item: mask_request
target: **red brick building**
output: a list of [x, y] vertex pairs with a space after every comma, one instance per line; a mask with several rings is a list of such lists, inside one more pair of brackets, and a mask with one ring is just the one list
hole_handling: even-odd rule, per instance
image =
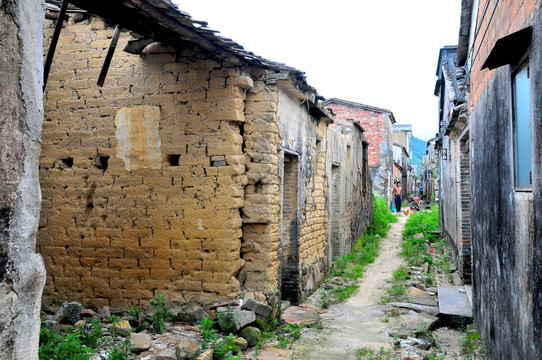
[[369, 144], [368, 153], [368, 161], [373, 181], [373, 192], [382, 197], [388, 198], [392, 184], [393, 166], [393, 126], [396, 122], [393, 113], [389, 110], [335, 98], [331, 98], [324, 102], [326, 107], [332, 110], [335, 115], [335, 122], [346, 120], [359, 123], [365, 131], [364, 134]]

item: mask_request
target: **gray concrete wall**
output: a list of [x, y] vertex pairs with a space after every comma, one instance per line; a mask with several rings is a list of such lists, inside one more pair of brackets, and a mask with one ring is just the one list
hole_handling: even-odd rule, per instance
[[513, 145], [511, 97], [511, 66], [503, 66], [497, 69], [494, 76], [472, 112], [470, 119], [472, 146], [471, 167], [474, 315], [484, 342], [490, 359], [542, 359], [542, 314], [542, 218], [540, 209], [542, 182], [541, 176], [542, 146], [542, 130], [540, 126], [542, 95], [541, 52], [533, 50], [541, 48], [542, 22], [539, 14], [533, 23], [532, 50], [530, 56], [533, 132], [533, 192], [518, 192], [514, 190], [513, 168]]
[[41, 198], [38, 179], [38, 166], [41, 126], [43, 119], [42, 88], [42, 31], [44, 14], [41, 1], [1, 1], [0, 6], [0, 75], [1, 82], [0, 101], [0, 302], [0, 359], [37, 359], [40, 323], [39, 319], [41, 295], [45, 280], [45, 270], [41, 257], [35, 253], [35, 237], [38, 225]]

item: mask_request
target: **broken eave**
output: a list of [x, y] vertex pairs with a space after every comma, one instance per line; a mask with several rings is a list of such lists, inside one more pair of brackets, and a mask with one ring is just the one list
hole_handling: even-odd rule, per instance
[[501, 66], [509, 64], [513, 65], [518, 63], [526, 52], [530, 45], [532, 34], [532, 27], [530, 26], [523, 29], [501, 38], [496, 42], [494, 46], [483, 65], [481, 69], [487, 69], [492, 70]]
[[276, 81], [279, 87], [291, 96], [296, 98], [307, 107], [307, 111], [313, 116], [320, 120], [324, 120], [332, 124], [333, 120], [333, 115], [331, 111], [326, 108], [320, 100], [322, 97], [316, 93], [310, 92], [303, 92], [297, 84], [292, 80], [287, 72], [280, 72], [266, 77], [266, 81]]
[[[214, 34], [210, 29], [200, 29], [194, 26], [194, 21], [174, 7], [169, 1], [159, 0], [126, 0], [122, 1], [116, 0], [70, 0], [70, 3], [104, 19], [110, 23], [117, 24], [138, 34], [147, 39], [152, 39], [176, 47], [182, 46], [184, 42], [188, 41], [236, 65], [241, 65], [248, 62], [233, 51], [228, 51], [215, 42], [207, 38], [203, 33], [208, 32]], [[239, 45], [235, 44], [241, 50]]]

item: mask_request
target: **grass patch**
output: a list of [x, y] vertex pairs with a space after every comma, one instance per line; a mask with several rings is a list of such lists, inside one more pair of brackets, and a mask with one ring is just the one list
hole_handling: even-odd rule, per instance
[[[389, 210], [385, 199], [374, 196], [374, 208], [372, 220], [365, 234], [356, 243], [351, 252], [341, 257], [335, 257], [329, 277], [335, 277], [339, 276], [348, 280], [356, 280], [362, 277], [368, 264], [372, 263], [376, 258], [381, 238], [386, 236], [391, 223], [399, 221]], [[326, 308], [330, 304], [344, 301], [354, 295], [357, 291], [359, 286], [355, 283], [348, 283], [332, 290], [323, 296], [322, 301], [322, 307]]]
[[377, 351], [366, 347], [356, 350], [356, 360], [399, 360], [399, 358], [392, 349], [385, 349], [382, 347]]
[[444, 238], [439, 238], [436, 232], [439, 232], [439, 210], [438, 206], [433, 206], [431, 211], [420, 211], [410, 216], [406, 224], [403, 234], [404, 240], [402, 246], [401, 256], [406, 259], [408, 266], [417, 266], [424, 267], [428, 270], [424, 274], [424, 282], [426, 286], [432, 286], [436, 284], [436, 277], [437, 273], [444, 274], [451, 281], [450, 267], [449, 269], [450, 254]]

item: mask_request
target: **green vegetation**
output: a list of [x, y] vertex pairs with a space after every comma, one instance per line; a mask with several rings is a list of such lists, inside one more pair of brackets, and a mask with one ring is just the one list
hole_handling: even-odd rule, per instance
[[[341, 257], [335, 258], [330, 275], [330, 277], [340, 276], [348, 280], [355, 280], [362, 277], [368, 264], [374, 262], [379, 246], [380, 238], [385, 237], [391, 223], [398, 220], [389, 210], [386, 200], [375, 196], [374, 201], [374, 208], [372, 220], [366, 232], [358, 241], [353, 248], [351, 252]], [[348, 283], [323, 294], [321, 301], [321, 307], [326, 308], [331, 304], [344, 301], [354, 295], [358, 289], [357, 283]]]
[[382, 346], [378, 351], [365, 347], [356, 350], [356, 360], [401, 360], [396, 355], [392, 349], [384, 349]]
[[405, 282], [410, 278], [408, 269], [403, 265], [402, 265], [393, 272], [393, 276], [391, 280], [390, 279], [391, 286], [386, 289], [386, 295], [381, 296], [380, 303], [385, 304], [393, 301], [397, 301], [402, 300], [405, 295], [406, 287]]
[[436, 278], [437, 274], [443, 274], [450, 277], [449, 261], [450, 255], [444, 238], [440, 238], [438, 234], [439, 228], [439, 215], [438, 206], [433, 206], [431, 211], [420, 211], [410, 216], [406, 224], [403, 234], [404, 240], [402, 246], [403, 249], [401, 253], [409, 266], [426, 266], [427, 270], [424, 281], [426, 286], [431, 286], [436, 284]]
[[301, 336], [302, 325], [297, 324], [286, 324], [279, 328], [278, 331], [279, 332], [278, 339], [279, 343], [275, 347], [282, 348], [289, 348], [293, 343], [295, 341]]
[[227, 309], [225, 312], [221, 312], [217, 313], [217, 319], [221, 329], [222, 329], [226, 332], [234, 332], [236, 328], [236, 320], [233, 312], [230, 305], [228, 305]]
[[88, 360], [93, 352], [91, 348], [87, 347], [81, 340], [81, 335], [76, 332], [70, 331], [63, 335], [58, 334], [53, 330], [43, 327], [40, 330], [40, 336], [39, 359], [56, 360], [72, 359], [73, 360]]
[[[65, 330], [59, 333], [43, 326], [40, 330], [40, 345], [38, 353], [39, 359], [54, 360], [88, 360], [94, 352], [94, 350], [100, 347], [105, 348], [104, 343], [113, 341], [113, 345], [108, 348], [108, 355], [110, 360], [127, 360], [130, 348], [130, 344], [128, 339], [122, 343], [118, 338], [112, 339], [112, 336], [104, 336], [104, 332], [107, 328], [97, 319], [91, 319], [84, 325], [77, 327], [72, 326]], [[113, 327], [121, 320], [116, 321], [117, 315], [112, 322]]]
[[159, 292], [153, 298], [150, 303], [155, 312], [150, 318], [154, 333], [161, 333], [166, 329], [164, 324], [166, 320], [171, 320], [172, 317], [169, 310], [167, 306], [168, 302], [164, 295]]
[[461, 345], [463, 353], [465, 354], [468, 359], [472, 358], [475, 354], [481, 356], [479, 357], [485, 358], [485, 350], [482, 343], [480, 335], [477, 331], [473, 324], [465, 328], [464, 336], [461, 341]]

